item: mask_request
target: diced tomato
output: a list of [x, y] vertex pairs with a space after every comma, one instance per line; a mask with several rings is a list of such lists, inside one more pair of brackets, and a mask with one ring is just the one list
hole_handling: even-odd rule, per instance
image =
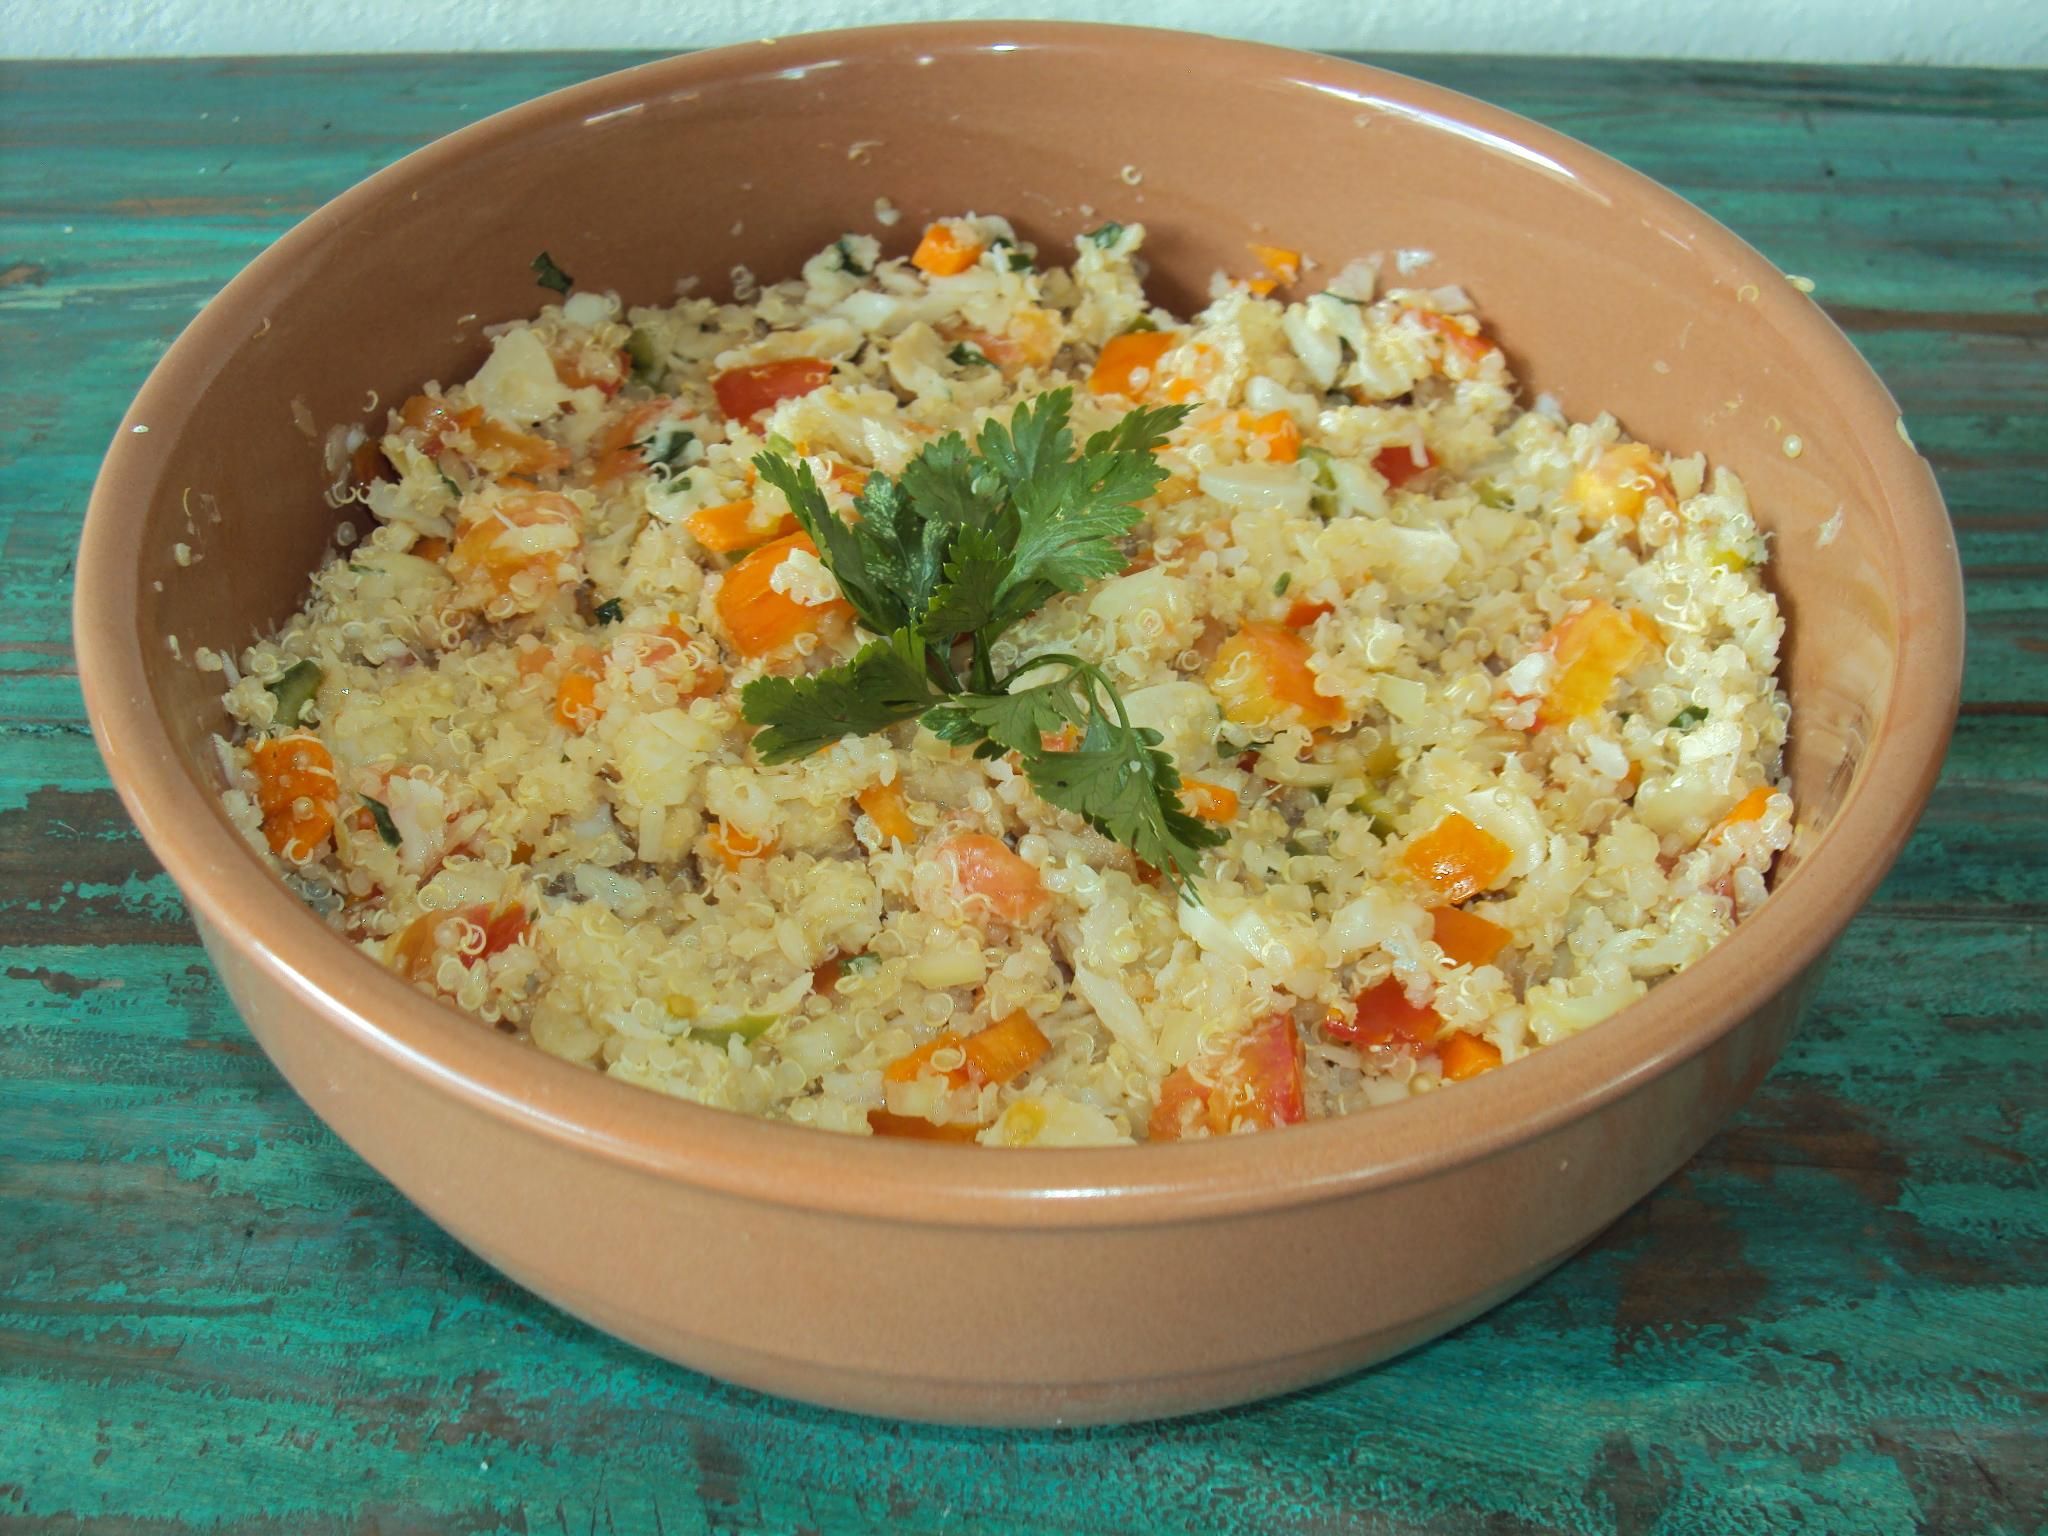
[[1036, 868], [995, 837], [978, 833], [965, 833], [954, 836], [941, 846], [938, 853], [951, 867], [953, 883], [965, 899], [984, 905], [993, 916], [1011, 923], [1025, 923], [1038, 916], [1050, 899]]
[[473, 905], [455, 913], [444, 911], [426, 912], [415, 918], [392, 942], [392, 958], [398, 969], [411, 980], [422, 981], [432, 978], [438, 962], [438, 940], [443, 923], [458, 917], [466, 926], [483, 930], [483, 942], [480, 950], [455, 952], [465, 966], [470, 966], [513, 947], [527, 931], [529, 919], [522, 904], [514, 902], [498, 912], [485, 905]]
[[1186, 1065], [1166, 1078], [1148, 1127], [1151, 1140], [1176, 1140], [1205, 1127], [1211, 1135], [1225, 1135], [1241, 1127], [1268, 1129], [1302, 1122], [1306, 1113], [1300, 1042], [1291, 1016], [1280, 1012], [1262, 1020], [1241, 1036], [1205, 1086]]
[[825, 385], [833, 377], [833, 364], [819, 358], [794, 358], [747, 366], [722, 372], [713, 378], [712, 387], [720, 410], [726, 418], [749, 424], [783, 400], [803, 396]]
[[1425, 1049], [1436, 1039], [1443, 1021], [1433, 1008], [1413, 1006], [1400, 983], [1391, 977], [1359, 994], [1350, 1019], [1334, 1013], [1323, 1025], [1324, 1032], [1332, 1038], [1351, 1045]]
[[1434, 460], [1426, 446], [1395, 445], [1380, 450], [1372, 460], [1373, 467], [1388, 483], [1390, 488], [1399, 489], [1434, 466]]

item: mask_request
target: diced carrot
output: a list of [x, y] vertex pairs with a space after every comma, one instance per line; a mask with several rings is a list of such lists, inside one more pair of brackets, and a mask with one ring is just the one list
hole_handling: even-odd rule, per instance
[[1426, 446], [1397, 445], [1385, 448], [1376, 453], [1372, 461], [1373, 468], [1388, 482], [1390, 488], [1399, 489], [1434, 466], [1434, 460]]
[[898, 1115], [878, 1107], [869, 1111], [867, 1118], [871, 1131], [878, 1136], [960, 1143], [972, 1143], [982, 1128], [978, 1123], [963, 1121], [939, 1123], [917, 1116]]
[[760, 840], [722, 820], [716, 820], [707, 840], [711, 851], [728, 871], [737, 872], [750, 860], [765, 858], [776, 850], [777, 842], [773, 839]]
[[579, 733], [587, 729], [596, 719], [595, 693], [597, 680], [591, 673], [580, 670], [571, 670], [564, 673], [558, 682], [554, 710], [555, 720], [567, 729]]
[[730, 642], [743, 656], [761, 657], [787, 649], [801, 636], [842, 626], [853, 610], [842, 598], [818, 605], [807, 605], [773, 589], [771, 580], [778, 565], [797, 551], [816, 557], [816, 545], [801, 531], [778, 538], [754, 550], [725, 574], [714, 603]]
[[1254, 294], [1261, 297], [1267, 297], [1277, 290], [1280, 285], [1279, 280], [1263, 274], [1246, 279], [1246, 287]]
[[1432, 938], [1454, 963], [1475, 966], [1489, 965], [1513, 938], [1509, 930], [1489, 920], [1455, 906], [1434, 908]]
[[787, 535], [797, 530], [796, 518], [786, 513], [772, 523], [764, 524], [759, 517], [756, 501], [748, 498], [701, 509], [684, 519], [684, 527], [706, 550], [721, 554], [738, 552]]
[[403, 402], [398, 413], [401, 424], [419, 435], [421, 451], [431, 456], [439, 453], [449, 435], [482, 420], [482, 411], [474, 406], [458, 412], [440, 395], [416, 394]]
[[918, 828], [908, 811], [906, 801], [899, 784], [878, 784], [863, 790], [856, 797], [856, 802], [875, 824], [883, 837], [908, 846], [917, 840]]
[[1633, 522], [1639, 518], [1648, 497], [1655, 495], [1669, 505], [1676, 505], [1675, 493], [1654, 449], [1642, 443], [1622, 443], [1605, 450], [1592, 466], [1575, 474], [1567, 489], [1567, 499], [1577, 504], [1588, 517], [1597, 522], [1624, 519]]
[[[508, 949], [522, 938], [528, 927], [527, 915], [522, 904], [514, 903], [497, 913], [489, 914], [478, 924], [484, 928], [484, 943], [478, 958], [487, 958]], [[484, 908], [476, 908], [476, 912], [485, 912]]]
[[1443, 1077], [1449, 1081], [1463, 1081], [1502, 1065], [1501, 1051], [1490, 1042], [1478, 1036], [1464, 1032], [1457, 1032], [1442, 1040], [1437, 1049]]
[[615, 396], [623, 386], [630, 367], [630, 358], [623, 348], [609, 351], [583, 346], [573, 348], [559, 342], [549, 353], [557, 379], [569, 389], [597, 388], [608, 398]]
[[335, 823], [339, 789], [330, 752], [316, 736], [303, 733], [263, 740], [252, 749], [252, 767], [257, 779], [257, 800], [266, 841], [272, 852], [292, 862], [305, 862], [330, 835]]
[[962, 1043], [970, 1079], [984, 1083], [1007, 1083], [1032, 1067], [1051, 1049], [1051, 1042], [1024, 1011], [1018, 1010], [967, 1037]]
[[1291, 283], [1297, 279], [1301, 271], [1302, 253], [1297, 250], [1253, 242], [1248, 247], [1260, 263], [1266, 274], [1280, 283]]
[[1104, 345], [1090, 373], [1089, 390], [1096, 395], [1119, 395], [1135, 400], [1143, 397], [1148, 386], [1156, 381], [1158, 361], [1180, 340], [1177, 333], [1165, 331], [1138, 331], [1116, 336]]
[[1619, 679], [1642, 659], [1649, 647], [1643, 628], [1603, 600], [1595, 600], [1567, 615], [1541, 643], [1556, 659], [1557, 667], [1538, 712], [1537, 728], [1566, 724], [1601, 710]]
[[594, 481], [600, 485], [609, 484], [643, 468], [646, 461], [639, 445], [647, 437], [656, 422], [671, 411], [674, 402], [663, 396], [634, 405], [612, 420], [596, 437], [592, 445], [595, 456]]
[[464, 456], [493, 474], [531, 478], [561, 470], [570, 463], [570, 454], [565, 447], [541, 436], [514, 428], [485, 416], [467, 427], [467, 432], [473, 451]]
[[1435, 1040], [1443, 1022], [1433, 1007], [1415, 1007], [1398, 981], [1390, 977], [1358, 994], [1351, 1017], [1333, 1013], [1322, 1025], [1326, 1035], [1350, 1045], [1401, 1048], [1426, 1048]]
[[1283, 411], [1275, 411], [1264, 415], [1253, 417], [1241, 414], [1244, 426], [1254, 440], [1265, 444], [1267, 462], [1295, 462], [1299, 458], [1303, 436], [1291, 416]]
[[349, 488], [358, 492], [367, 490], [372, 484], [392, 478], [391, 467], [383, 452], [380, 442], [373, 438], [366, 438], [351, 454], [347, 484]]
[[1770, 785], [1760, 785], [1750, 790], [1716, 825], [1709, 834], [1710, 839], [1717, 838], [1734, 826], [1744, 823], [1759, 820], [1763, 817], [1775, 792]]
[[1304, 600], [1297, 600], [1291, 604], [1283, 621], [1286, 628], [1298, 630], [1312, 626], [1321, 617], [1335, 611], [1334, 605], [1327, 602], [1312, 602]]
[[1239, 796], [1230, 788], [1202, 779], [1184, 777], [1181, 782], [1180, 795], [1183, 806], [1192, 815], [1208, 822], [1221, 823], [1233, 820], [1239, 811]]
[[993, 915], [1012, 924], [1028, 922], [1040, 913], [1050, 899], [1036, 868], [995, 837], [979, 833], [965, 833], [952, 837], [938, 851], [950, 865], [954, 884], [964, 897], [984, 904]]
[[941, 1073], [932, 1064], [934, 1057], [942, 1051], [962, 1049], [964, 1042], [960, 1035], [949, 1031], [930, 1040], [888, 1063], [883, 1072], [884, 1082], [909, 1083], [926, 1074], [941, 1075], [959, 1083], [966, 1082], [964, 1049], [961, 1064]]
[[1463, 358], [1468, 365], [1477, 365], [1496, 348], [1474, 321], [1468, 318], [1428, 311], [1410, 310], [1423, 325], [1441, 337], [1447, 350]]
[[[525, 574], [534, 578], [526, 595], [537, 603], [554, 590], [560, 565], [579, 547], [581, 537], [574, 535], [580, 517], [576, 503], [552, 491], [505, 494], [487, 502], [465, 504], [464, 522], [445, 564], [458, 582], [476, 582], [500, 594], [512, 593], [514, 581]], [[528, 530], [558, 526], [573, 530], [567, 542], [535, 550]]]
[[1296, 719], [1313, 728], [1337, 727], [1347, 719], [1342, 702], [1316, 690], [1316, 674], [1309, 663], [1314, 651], [1300, 635], [1284, 626], [1251, 622], [1220, 646], [1206, 674], [1207, 685], [1219, 700], [1226, 716], [1236, 723], [1259, 725]]
[[1513, 860], [1512, 850], [1504, 842], [1482, 829], [1459, 812], [1451, 812], [1433, 828], [1412, 840], [1401, 856], [1401, 862], [1410, 872], [1430, 886], [1444, 904], [1455, 905], [1502, 883]]
[[812, 972], [813, 991], [822, 996], [832, 996], [836, 994], [837, 988], [845, 973], [845, 966], [843, 958], [835, 954], [814, 968]]
[[450, 551], [451, 545], [447, 539], [437, 536], [427, 536], [416, 540], [408, 552], [418, 558], [436, 562], [444, 560]]
[[984, 246], [962, 236], [957, 226], [949, 222], [935, 222], [927, 227], [911, 259], [914, 266], [931, 276], [953, 276], [968, 270], [980, 257]]
[[828, 383], [834, 373], [832, 363], [818, 358], [794, 358], [746, 366], [715, 375], [711, 384], [720, 410], [726, 418], [748, 424], [783, 400], [805, 395]]
[[1259, 1022], [1242, 1035], [1205, 1084], [1186, 1065], [1166, 1078], [1148, 1126], [1152, 1140], [1178, 1140], [1204, 1128], [1212, 1135], [1225, 1135], [1242, 1126], [1263, 1130], [1301, 1122], [1306, 1115], [1299, 1039], [1291, 1015], [1279, 1012]]

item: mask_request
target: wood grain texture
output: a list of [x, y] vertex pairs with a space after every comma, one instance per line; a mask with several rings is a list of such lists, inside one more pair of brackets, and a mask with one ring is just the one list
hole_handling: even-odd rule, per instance
[[440, 1234], [308, 1115], [249, 1040], [205, 965], [176, 895], [119, 811], [84, 726], [66, 634], [71, 549], [97, 460], [133, 389], [188, 317], [261, 246], [321, 201], [415, 145], [496, 108], [634, 60], [578, 56], [0, 66], [0, 986], [0, 1531], [368, 1533], [481, 1532], [1491, 1532], [2033, 1531], [2048, 1528], [2048, 1012], [2048, 76], [2026, 73], [1410, 58], [1393, 65], [1505, 104], [1609, 150], [1710, 209], [1788, 270], [1804, 274], [1892, 387], [1948, 495], [1970, 581], [1967, 709], [1935, 802], [1897, 870], [1847, 936], [1828, 985], [1786, 1058], [1744, 1113], [1688, 1167], [1546, 1282], [1455, 1334], [1376, 1371], [1274, 1403], [1170, 1424], [1038, 1434], [959, 1432], [854, 1419], [727, 1388], [618, 1346], [512, 1287]]

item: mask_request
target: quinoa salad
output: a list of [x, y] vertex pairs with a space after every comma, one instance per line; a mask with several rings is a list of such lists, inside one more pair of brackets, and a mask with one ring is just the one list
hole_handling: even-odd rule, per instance
[[540, 257], [541, 313], [492, 329], [489, 357], [466, 381], [431, 384], [329, 446], [346, 523], [301, 612], [240, 655], [199, 654], [226, 688], [225, 810], [297, 894], [361, 951], [476, 1019], [562, 1059], [698, 1103], [823, 1129], [1010, 1146], [1099, 1145], [1262, 1131], [1446, 1090], [1598, 1024], [1704, 954], [1764, 900], [1771, 862], [1792, 838], [1778, 605], [1760, 577], [1767, 550], [1737, 476], [1523, 396], [1471, 298], [1367, 258], [1326, 266], [1258, 244], [1190, 319], [1148, 301], [1139, 224], [1080, 230], [1062, 267], [998, 217], [967, 215], [897, 242], [847, 234], [780, 282], [734, 273], [734, 298], [629, 309]]

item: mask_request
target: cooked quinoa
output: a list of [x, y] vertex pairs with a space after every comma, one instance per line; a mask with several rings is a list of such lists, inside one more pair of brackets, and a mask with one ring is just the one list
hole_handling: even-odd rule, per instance
[[[363, 517], [282, 631], [219, 667], [237, 736], [221, 743], [227, 813], [300, 894], [357, 947], [478, 1019], [566, 1060], [701, 1103], [843, 1132], [944, 1135], [996, 1145], [1100, 1144], [1261, 1129], [1428, 1093], [1591, 1027], [1703, 955], [1764, 899], [1770, 862], [1791, 838], [1777, 604], [1759, 576], [1767, 553], [1738, 478], [1525, 399], [1461, 290], [1384, 288], [1370, 259], [1313, 282], [1293, 253], [1259, 248], [1253, 278], [1216, 280], [1208, 308], [1186, 321], [1147, 302], [1138, 224], [1084, 233], [1069, 268], [1042, 265], [1002, 217], [942, 220], [907, 259], [853, 234], [819, 251], [793, 280], [647, 309], [584, 290], [499, 329], [476, 375], [405, 401], [380, 440], [340, 444]], [[773, 767], [756, 760], [739, 690], [761, 675], [815, 673], [862, 643], [832, 574], [750, 462], [766, 447], [806, 458], [834, 509], [950, 431], [966, 433], [1064, 385], [1082, 437], [1146, 401], [1186, 403], [1119, 573], [1047, 604], [996, 643], [998, 666], [1057, 651], [1096, 663], [1178, 766], [1188, 808], [1229, 833], [1186, 894], [1086, 821], [1039, 799], [1011, 756], [978, 757], [909, 722]]]

